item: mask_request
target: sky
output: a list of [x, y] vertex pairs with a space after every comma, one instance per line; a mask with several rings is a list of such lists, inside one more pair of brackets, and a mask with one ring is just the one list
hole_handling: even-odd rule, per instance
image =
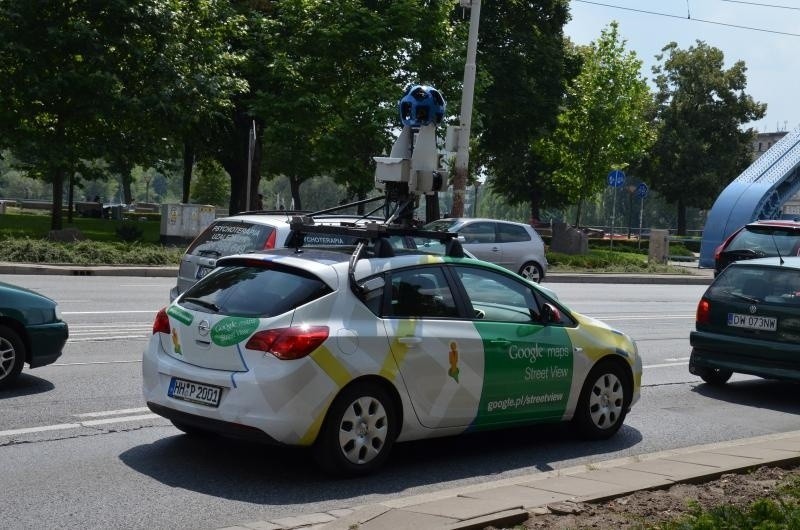
[[655, 57], [667, 43], [675, 41], [681, 49], [687, 49], [700, 40], [723, 51], [726, 69], [742, 59], [747, 67], [747, 86], [745, 91], [757, 101], [768, 104], [765, 119], [747, 124], [762, 132], [792, 130], [800, 126], [800, 0], [570, 0], [571, 19], [564, 31], [576, 44], [588, 44], [598, 38], [602, 29], [615, 19], [619, 24], [619, 36], [626, 41], [626, 49], [635, 52], [643, 62], [642, 76], [652, 79], [651, 66], [657, 63]]

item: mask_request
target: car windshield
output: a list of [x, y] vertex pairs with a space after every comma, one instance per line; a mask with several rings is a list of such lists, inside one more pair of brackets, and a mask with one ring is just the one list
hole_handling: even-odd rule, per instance
[[743, 265], [730, 266], [722, 272], [708, 291], [708, 296], [742, 300], [754, 303], [761, 302], [800, 305], [800, 270], [786, 267], [770, 267]]
[[794, 250], [800, 241], [800, 233], [792, 230], [778, 228], [758, 227], [749, 227], [741, 231], [724, 251], [731, 252], [745, 250], [750, 250], [760, 255], [771, 256], [777, 256], [779, 251], [782, 256], [797, 254]]

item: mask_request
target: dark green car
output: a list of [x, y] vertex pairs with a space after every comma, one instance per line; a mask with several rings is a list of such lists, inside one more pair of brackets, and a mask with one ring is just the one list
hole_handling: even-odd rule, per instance
[[0, 282], [0, 389], [8, 387], [19, 375], [25, 362], [32, 368], [53, 363], [60, 355], [68, 337], [68, 326], [61, 318], [57, 303], [49, 298], [30, 290], [9, 284]]
[[696, 330], [689, 335], [692, 348], [689, 366], [690, 372], [701, 377], [707, 384], [720, 385], [725, 384], [734, 372], [759, 376], [764, 378], [800, 381], [800, 257], [785, 258], [775, 257], [733, 263], [723, 270], [704, 294], [698, 305], [696, 319]]

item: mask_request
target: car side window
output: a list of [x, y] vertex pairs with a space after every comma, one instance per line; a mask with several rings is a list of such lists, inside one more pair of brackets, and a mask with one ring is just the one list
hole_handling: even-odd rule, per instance
[[473, 311], [473, 318], [478, 320], [538, 323], [541, 319], [541, 314], [536, 300], [530, 287], [507, 276], [490, 270], [468, 267], [455, 267], [456, 272], [465, 290]]
[[458, 317], [458, 310], [451, 289], [440, 267], [420, 267], [395, 271], [391, 272], [391, 302], [388, 317], [419, 317], [450, 318]]
[[505, 223], [497, 223], [497, 236], [498, 242], [503, 243], [522, 242], [531, 240], [529, 233], [522, 226]]
[[458, 232], [459, 235], [464, 237], [465, 243], [470, 244], [491, 243], [495, 243], [495, 224], [491, 222], [474, 222], [463, 226]]

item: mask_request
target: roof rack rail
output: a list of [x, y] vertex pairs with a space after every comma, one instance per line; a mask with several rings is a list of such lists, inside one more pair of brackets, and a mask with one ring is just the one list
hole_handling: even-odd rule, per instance
[[305, 210], [282, 210], [251, 210], [239, 212], [235, 215], [252, 215], [256, 214], [271, 215], [285, 215], [289, 216], [300, 215], [307, 215], [312, 212]]
[[348, 271], [350, 287], [359, 298], [363, 293], [364, 287], [358, 284], [355, 278], [355, 267], [357, 262], [363, 255], [368, 243], [373, 242], [376, 257], [390, 257], [394, 256], [394, 250], [387, 238], [393, 236], [406, 236], [421, 237], [439, 241], [445, 245], [445, 256], [452, 257], [465, 257], [464, 251], [455, 233], [425, 230], [397, 225], [390, 225], [374, 222], [368, 222], [359, 226], [316, 225], [312, 216], [294, 216], [290, 222], [290, 233], [286, 241], [286, 247], [298, 249], [303, 246], [306, 234], [327, 234], [348, 236], [357, 239], [356, 247], [350, 259]]

